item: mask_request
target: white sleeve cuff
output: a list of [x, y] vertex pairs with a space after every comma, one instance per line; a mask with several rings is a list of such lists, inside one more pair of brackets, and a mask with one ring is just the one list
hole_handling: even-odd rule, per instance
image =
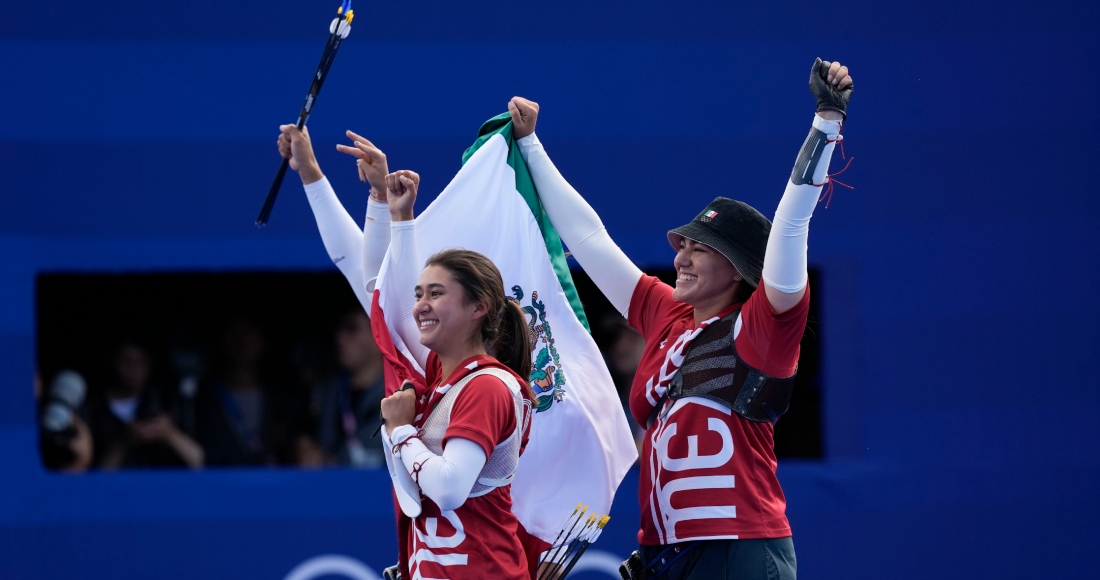
[[391, 222], [390, 226], [392, 231], [405, 230], [412, 230], [415, 226], [415, 220], [407, 220], [405, 221]]
[[520, 148], [521, 153], [526, 160], [528, 150], [534, 147], [541, 145], [536, 133], [532, 133], [532, 134], [516, 141], [517, 144]]
[[324, 175], [320, 180], [312, 183], [303, 185], [305, 191], [308, 197], [315, 200], [319, 197], [331, 193], [334, 195], [334, 191], [331, 185]]
[[826, 133], [828, 139], [833, 140], [840, 132], [842, 124], [841, 121], [826, 120], [819, 115], [815, 114], [812, 126], [816, 129], [825, 133]]
[[396, 428], [390, 433], [390, 438], [394, 445], [399, 445], [405, 442], [408, 438], [416, 435], [418, 431], [414, 426], [406, 424], [408, 425], [403, 425]]
[[367, 213], [367, 218], [376, 222], [390, 224], [391, 218], [387, 202], [378, 201], [372, 198], [368, 198]]

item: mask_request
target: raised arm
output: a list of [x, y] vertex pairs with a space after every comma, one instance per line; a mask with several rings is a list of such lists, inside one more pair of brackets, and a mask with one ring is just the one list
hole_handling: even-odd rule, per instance
[[371, 142], [363, 137], [348, 130], [347, 135], [353, 142], [353, 146], [337, 145], [337, 150], [355, 158], [360, 180], [370, 185], [370, 192], [362, 239], [362, 267], [360, 283], [369, 297], [373, 295], [374, 285], [389, 245], [390, 235], [390, 218], [388, 204], [386, 177], [389, 173], [386, 155]]
[[386, 176], [391, 220], [390, 258], [391, 262], [390, 280], [386, 283], [399, 290], [393, 294], [398, 298], [393, 312], [386, 310], [386, 319], [391, 322], [401, 340], [406, 346], [421, 369], [426, 369], [429, 350], [419, 342], [420, 332], [413, 314], [413, 308], [416, 302], [415, 291], [424, 262], [419, 256], [416, 242], [413, 209], [420, 178], [412, 171], [402, 170]]
[[[363, 231], [360, 230], [340, 202], [329, 182], [320, 169], [313, 152], [307, 128], [300, 131], [293, 125], [280, 126], [281, 133], [278, 143], [280, 154], [290, 160], [290, 166], [299, 173], [326, 250], [330, 258], [349, 282], [356, 296], [369, 315], [373, 295], [363, 281], [376, 278], [389, 241], [389, 213], [386, 203], [384, 178], [386, 173], [385, 157], [370, 144], [370, 148], [382, 157], [373, 167], [357, 160], [361, 180], [372, 182], [372, 191], [378, 191], [375, 182], [381, 184], [381, 194], [373, 194], [369, 202]], [[360, 158], [370, 153], [340, 145], [336, 147], [347, 154], [355, 150]], [[349, 136], [357, 141], [365, 140], [349, 131]]]
[[811, 71], [810, 87], [818, 102], [817, 112], [808, 136], [801, 149], [783, 196], [776, 211], [768, 240], [763, 269], [764, 288], [769, 302], [777, 314], [795, 307], [805, 295], [807, 283], [807, 247], [809, 221], [820, 197], [821, 187], [826, 183], [829, 165], [835, 145], [841, 138], [840, 133], [848, 101], [853, 91], [853, 83], [847, 69], [838, 62], [825, 62], [817, 59]]
[[621, 314], [627, 315], [631, 298], [642, 272], [613, 241], [596, 212], [565, 179], [552, 162], [534, 132], [538, 111], [538, 104], [516, 96], [509, 103], [509, 111], [513, 120], [515, 137], [529, 169], [543, 205], [551, 221], [569, 250], [600, 290]]

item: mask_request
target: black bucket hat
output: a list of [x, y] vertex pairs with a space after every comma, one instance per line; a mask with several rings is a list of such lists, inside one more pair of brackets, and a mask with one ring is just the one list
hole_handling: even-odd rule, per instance
[[724, 197], [717, 197], [689, 223], [668, 232], [668, 238], [674, 249], [679, 250], [680, 236], [712, 247], [728, 259], [751, 287], [756, 288], [762, 275], [762, 269], [771, 222], [758, 211], [747, 204]]

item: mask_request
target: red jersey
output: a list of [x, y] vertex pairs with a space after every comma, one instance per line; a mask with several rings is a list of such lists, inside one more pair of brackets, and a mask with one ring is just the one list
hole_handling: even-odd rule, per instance
[[[458, 509], [442, 512], [432, 500], [421, 495], [422, 513], [413, 520], [408, 539], [408, 564], [412, 579], [479, 579], [527, 580], [531, 577], [525, 543], [528, 538], [511, 509], [512, 503], [510, 486], [496, 488], [481, 496], [469, 498]], [[514, 401], [509, 388], [496, 377], [480, 375], [468, 383], [455, 399], [444, 441], [458, 436], [478, 444], [489, 458], [496, 446], [512, 435], [517, 426]], [[512, 371], [490, 356], [480, 355], [464, 360], [444, 381], [438, 359], [433, 353], [427, 362], [428, 402], [423, 415], [416, 418], [418, 427], [450, 387], [475, 370], [488, 367]], [[524, 445], [528, 435], [526, 431], [523, 436]], [[522, 386], [527, 382], [517, 377]]]
[[[644, 436], [639, 495], [642, 522], [637, 541], [643, 545], [663, 545], [687, 540], [783, 538], [792, 535], [785, 514], [785, 498], [777, 478], [772, 424], [745, 420], [721, 404], [699, 397], [685, 397], [674, 402], [668, 400]], [[630, 407], [637, 424], [646, 425], [656, 401], [683, 361], [687, 343], [698, 333], [691, 306], [672, 299], [673, 288], [650, 276], [642, 276], [632, 296], [627, 322], [641, 333], [647, 343], [631, 389]], [[792, 310], [776, 315], [761, 288], [742, 305], [734, 304], [718, 316], [724, 316], [741, 306], [740, 329], [735, 340], [738, 355], [750, 366], [779, 379], [795, 374], [800, 341], [808, 314], [809, 290]]]

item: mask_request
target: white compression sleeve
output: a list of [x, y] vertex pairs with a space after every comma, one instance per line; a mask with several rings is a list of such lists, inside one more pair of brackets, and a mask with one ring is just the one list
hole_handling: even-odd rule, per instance
[[[421, 510], [420, 497], [420, 489], [414, 481], [399, 459], [393, 456], [393, 441], [384, 427], [381, 432], [384, 448], [383, 452], [386, 460], [388, 470], [402, 511], [409, 517], [415, 517], [419, 515]], [[412, 434], [406, 433], [405, 438]], [[395, 434], [399, 430], [395, 428]], [[415, 430], [411, 433], [415, 435]]]
[[468, 439], [453, 437], [446, 441], [442, 456], [434, 454], [418, 438], [408, 439], [417, 432], [411, 425], [397, 427], [392, 434], [395, 444], [401, 445], [398, 457], [406, 470], [416, 481], [424, 495], [436, 503], [441, 511], [449, 511], [460, 507], [466, 500], [487, 460], [485, 453], [479, 445]]
[[386, 311], [386, 317], [391, 323], [421, 369], [425, 369], [429, 350], [419, 342], [420, 332], [412, 311], [416, 301], [414, 290], [418, 282], [423, 263], [418, 254], [415, 232], [415, 221], [391, 222], [390, 258], [392, 265], [392, 279], [386, 284], [394, 284], [396, 301], [393, 311]]
[[631, 299], [642, 272], [613, 241], [596, 212], [564, 178], [547, 155], [536, 135], [532, 134], [517, 141], [521, 152], [527, 163], [544, 208], [561, 238], [578, 262], [605, 296], [622, 315], [627, 315]]
[[363, 234], [340, 202], [326, 177], [320, 180], [303, 186], [328, 255], [351, 285], [356, 296], [369, 315], [371, 308], [371, 295], [365, 291], [363, 280]]
[[821, 187], [812, 184], [822, 184], [826, 181], [830, 159], [840, 132], [840, 122], [826, 120], [815, 114], [810, 135], [804, 145], [783, 196], [777, 208], [768, 240], [763, 269], [763, 281], [770, 287], [788, 294], [797, 292], [805, 288], [807, 283], [807, 244], [810, 219], [821, 195]]
[[362, 254], [362, 284], [367, 295], [372, 298], [376, 280], [389, 245], [391, 219], [387, 203], [368, 199], [368, 205], [364, 225], [362, 240], [363, 247]]

